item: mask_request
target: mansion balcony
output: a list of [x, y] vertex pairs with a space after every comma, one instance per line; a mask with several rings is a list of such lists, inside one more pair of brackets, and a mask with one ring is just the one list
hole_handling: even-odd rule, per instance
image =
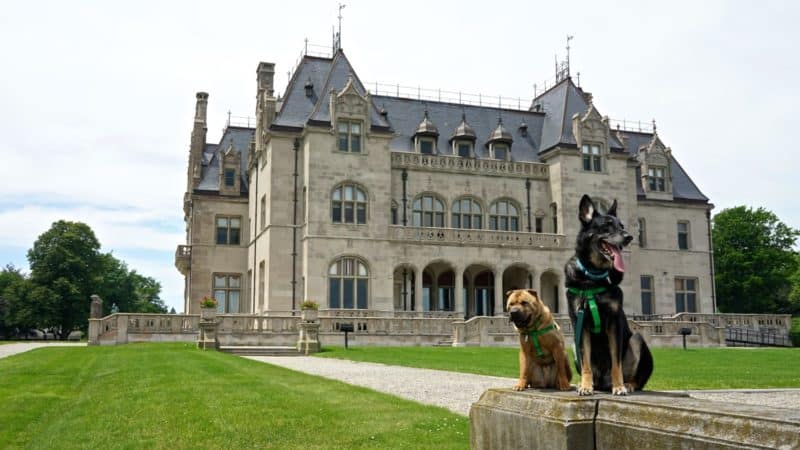
[[192, 247], [189, 245], [178, 245], [176, 250], [175, 257], [175, 265], [178, 270], [184, 275], [188, 275], [191, 267], [191, 259]]
[[392, 168], [400, 168], [480, 175], [487, 175], [522, 178], [545, 180], [549, 179], [549, 166], [543, 163], [507, 161], [501, 160], [467, 158], [449, 155], [435, 155], [401, 152], [392, 152]]
[[539, 249], [565, 249], [565, 236], [558, 234], [505, 231], [479, 229], [434, 228], [428, 227], [418, 227], [391, 225], [389, 229], [389, 240], [425, 244], [436, 244], [462, 246], [466, 245], [471, 246], [502, 247]]

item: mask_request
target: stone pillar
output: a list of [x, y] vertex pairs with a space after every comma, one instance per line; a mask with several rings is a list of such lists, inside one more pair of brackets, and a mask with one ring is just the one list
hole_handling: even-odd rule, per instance
[[299, 328], [299, 338], [297, 344], [297, 351], [306, 355], [320, 351], [320, 345], [318, 336], [319, 334], [320, 322], [307, 322], [303, 321], [298, 324]]
[[99, 319], [103, 317], [102, 312], [102, 306], [103, 302], [101, 298], [97, 295], [91, 295], [90, 318], [93, 319]]
[[494, 316], [498, 316], [503, 314], [503, 302], [504, 294], [502, 291], [502, 272], [499, 268], [494, 271]]
[[128, 323], [129, 319], [127, 315], [123, 314], [117, 314], [117, 332], [116, 343], [120, 344], [128, 342]]
[[417, 268], [415, 275], [415, 288], [414, 292], [415, 296], [415, 311], [420, 312], [424, 311], [423, 310], [423, 268]]
[[210, 349], [214, 350], [218, 348], [217, 341], [216, 332], [218, 325], [215, 309], [208, 308], [208, 309], [201, 309], [201, 318], [199, 325], [200, 330], [197, 345], [199, 349], [207, 350]]
[[466, 314], [466, 300], [463, 294], [463, 271], [459, 268], [454, 268], [455, 278], [455, 310], [459, 315], [462, 319]]
[[101, 326], [102, 310], [102, 299], [96, 295], [92, 295], [91, 298], [90, 311], [90, 315], [88, 327], [88, 345], [98, 345]]

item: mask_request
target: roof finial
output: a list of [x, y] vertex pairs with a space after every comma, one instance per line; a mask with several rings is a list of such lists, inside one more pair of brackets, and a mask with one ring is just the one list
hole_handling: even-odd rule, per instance
[[657, 132], [656, 120], [654, 119], [652, 119], [652, 125], [653, 133], [656, 134]]
[[338, 5], [338, 32], [336, 33], [335, 46], [335, 50], [341, 50], [341, 30], [342, 16], [341, 12], [347, 5], [340, 3]]
[[566, 56], [566, 76], [569, 77], [570, 75], [570, 47], [569, 43], [571, 39], [572, 40], [574, 36], [567, 35]]

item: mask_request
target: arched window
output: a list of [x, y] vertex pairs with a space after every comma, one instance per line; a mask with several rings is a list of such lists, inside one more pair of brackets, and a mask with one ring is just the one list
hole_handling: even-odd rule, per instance
[[413, 204], [413, 215], [412, 213], [413, 226], [418, 227], [444, 227], [444, 205], [442, 201], [436, 197], [430, 194], [424, 194], [416, 198]]
[[508, 200], [499, 200], [490, 205], [489, 220], [489, 227], [491, 230], [510, 231], [519, 231], [519, 210], [514, 203]]
[[338, 186], [332, 191], [331, 198], [331, 217], [333, 223], [365, 224], [367, 215], [367, 198], [365, 192], [357, 185], [350, 183], [345, 183]]
[[328, 274], [329, 278], [329, 307], [332, 309], [366, 309], [368, 302], [368, 270], [365, 263], [361, 259], [353, 257], [342, 257], [330, 265]]
[[475, 229], [482, 229], [482, 209], [479, 203], [474, 199], [466, 197], [455, 201], [452, 207], [452, 220], [451, 224], [452, 228]]

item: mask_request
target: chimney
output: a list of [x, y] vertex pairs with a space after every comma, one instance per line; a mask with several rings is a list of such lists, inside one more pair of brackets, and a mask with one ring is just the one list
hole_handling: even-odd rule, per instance
[[187, 187], [187, 192], [191, 192], [199, 184], [201, 175], [202, 165], [202, 154], [206, 143], [207, 125], [207, 107], [209, 94], [205, 92], [198, 92], [196, 95], [196, 111], [193, 129], [191, 135]]
[[196, 109], [195, 122], [199, 122], [205, 125], [207, 117], [207, 110], [208, 98], [209, 94], [205, 92], [197, 92], [196, 97]]
[[257, 96], [256, 115], [257, 119], [256, 130], [256, 154], [258, 155], [263, 149], [264, 143], [270, 126], [275, 118], [277, 106], [277, 102], [274, 96], [274, 81], [275, 63], [261, 62], [257, 66]]
[[259, 93], [266, 92], [266, 97], [272, 97], [274, 94], [274, 71], [275, 65], [274, 63], [260, 62], [257, 68], [257, 75], [258, 89]]

